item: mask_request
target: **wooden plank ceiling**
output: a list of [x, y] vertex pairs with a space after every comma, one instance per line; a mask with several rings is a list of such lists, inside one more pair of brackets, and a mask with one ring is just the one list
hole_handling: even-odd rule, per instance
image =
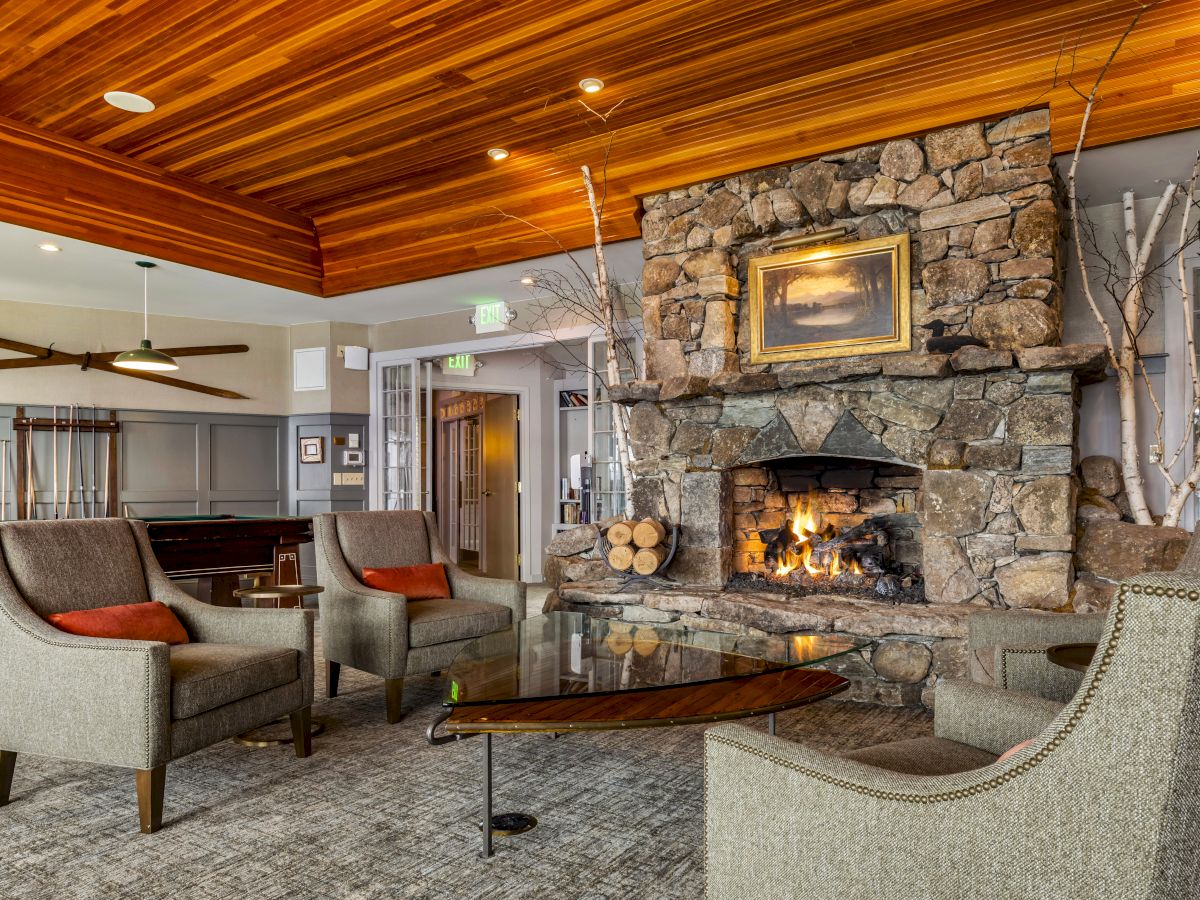
[[[1065, 84], [1052, 85], [1063, 47], [1076, 47], [1076, 76], [1087, 81], [1134, 14], [1134, 0], [682, 0], [340, 0], [6, 0], [0, 7], [0, 219], [320, 295], [331, 296], [543, 255], [556, 249], [542, 234], [497, 212], [529, 219], [572, 248], [587, 245], [591, 229], [578, 182], [578, 165], [600, 160], [602, 125], [580, 105], [579, 79], [600, 76], [608, 87], [588, 102], [614, 112], [607, 231], [612, 239], [637, 236], [637, 198], [663, 189], [1032, 106], [1050, 106], [1057, 150], [1072, 145], [1082, 102]], [[1110, 74], [1092, 129], [1093, 146], [1200, 125], [1200, 0], [1160, 0], [1145, 16]], [[146, 116], [124, 113], [101, 102], [108, 90], [134, 90], [159, 106]], [[513, 155], [499, 164], [484, 154], [498, 145]]]

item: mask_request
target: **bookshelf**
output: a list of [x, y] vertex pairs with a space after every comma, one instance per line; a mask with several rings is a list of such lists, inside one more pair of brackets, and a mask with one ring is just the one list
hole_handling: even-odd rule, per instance
[[578, 525], [582, 514], [580, 492], [564, 491], [564, 480], [569, 480], [571, 455], [579, 454], [586, 457], [588, 449], [588, 408], [586, 378], [581, 377], [562, 379], [554, 381], [555, 413], [555, 505], [552, 531], [555, 533]]

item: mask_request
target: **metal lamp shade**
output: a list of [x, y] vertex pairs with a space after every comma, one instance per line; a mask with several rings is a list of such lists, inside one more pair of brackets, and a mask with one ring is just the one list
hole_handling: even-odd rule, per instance
[[150, 340], [143, 339], [138, 349], [122, 352], [113, 361], [114, 366], [122, 368], [147, 371], [173, 371], [179, 368], [177, 362], [167, 354], [157, 351], [152, 348]]

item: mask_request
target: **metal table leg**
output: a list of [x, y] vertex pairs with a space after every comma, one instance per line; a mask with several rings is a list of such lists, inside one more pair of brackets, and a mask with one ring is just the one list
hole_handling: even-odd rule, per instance
[[482, 857], [486, 859], [493, 855], [492, 814], [492, 760], [491, 756], [492, 742], [492, 733], [484, 733], [482, 746], [483, 762], [483, 816], [482, 820], [483, 846]]
[[774, 737], [776, 734], [776, 714], [773, 712], [768, 714], [768, 733]]

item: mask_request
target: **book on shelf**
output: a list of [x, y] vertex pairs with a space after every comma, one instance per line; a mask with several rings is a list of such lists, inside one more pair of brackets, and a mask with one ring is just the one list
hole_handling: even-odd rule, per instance
[[559, 392], [559, 404], [560, 408], [564, 408], [583, 407], [587, 406], [587, 399], [585, 393], [578, 391], [565, 390]]

